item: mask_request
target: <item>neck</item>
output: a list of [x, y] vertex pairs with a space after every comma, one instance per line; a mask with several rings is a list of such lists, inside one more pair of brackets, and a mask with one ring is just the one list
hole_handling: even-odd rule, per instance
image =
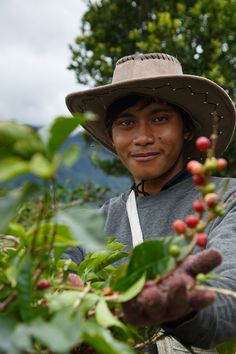
[[136, 185], [135, 191], [137, 196], [141, 196], [152, 195], [158, 194], [168, 182], [180, 172], [184, 169], [183, 168], [182, 166], [180, 169], [176, 170], [171, 173], [168, 173], [171, 171], [168, 171], [164, 174], [159, 177], [151, 179], [146, 179], [140, 180], [136, 179], [135, 182], [135, 187]]

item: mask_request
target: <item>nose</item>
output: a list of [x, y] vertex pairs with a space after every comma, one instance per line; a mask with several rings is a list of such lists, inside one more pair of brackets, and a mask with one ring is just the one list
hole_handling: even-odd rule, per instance
[[153, 131], [149, 124], [146, 122], [145, 122], [138, 125], [136, 131], [135, 129], [135, 134], [133, 139], [133, 143], [137, 145], [141, 145], [144, 146], [150, 144], [151, 144], [154, 142], [154, 138]]

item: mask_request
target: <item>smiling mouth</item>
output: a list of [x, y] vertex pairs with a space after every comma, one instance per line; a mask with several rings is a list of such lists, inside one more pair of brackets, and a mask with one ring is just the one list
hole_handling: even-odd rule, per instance
[[147, 152], [143, 153], [131, 153], [130, 157], [137, 161], [143, 161], [143, 162], [152, 160], [159, 156], [161, 154], [158, 152]]

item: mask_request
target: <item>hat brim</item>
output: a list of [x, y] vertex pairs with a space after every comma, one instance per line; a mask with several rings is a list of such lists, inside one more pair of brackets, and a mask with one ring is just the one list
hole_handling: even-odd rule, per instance
[[[111, 139], [104, 124], [107, 108], [115, 101], [119, 98], [131, 94], [151, 95], [167, 101], [178, 106], [187, 112], [191, 118], [195, 126], [195, 136], [210, 136], [213, 130], [214, 118], [213, 112], [217, 113], [218, 119], [217, 128], [219, 136], [217, 142], [215, 153], [217, 157], [221, 155], [227, 147], [232, 137], [234, 130], [236, 117], [234, 105], [227, 93], [219, 86], [210, 80], [202, 77], [191, 75], [176, 75], [174, 76], [163, 76], [156, 78], [149, 78], [132, 80], [98, 87], [83, 91], [70, 94], [66, 97], [66, 104], [71, 113], [82, 113], [90, 111], [96, 114], [97, 119], [84, 124], [83, 127], [99, 142], [111, 151], [115, 153]], [[204, 157], [195, 147], [195, 142], [193, 141], [188, 144], [186, 153], [189, 159], [195, 159], [200, 160]]]

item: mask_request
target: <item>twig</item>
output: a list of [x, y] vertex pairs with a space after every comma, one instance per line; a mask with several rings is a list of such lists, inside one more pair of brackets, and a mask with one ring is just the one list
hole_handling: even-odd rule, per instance
[[16, 297], [16, 293], [15, 292], [11, 294], [4, 300], [4, 301], [0, 303], [0, 312], [3, 312], [10, 303], [14, 301]]
[[138, 350], [142, 349], [146, 346], [152, 344], [153, 344], [158, 340], [162, 340], [168, 335], [166, 335], [161, 332], [160, 334], [160, 330], [157, 332], [151, 337], [143, 342], [139, 343], [134, 346], [134, 348]]
[[226, 295], [236, 298], [236, 292], [228, 289], [214, 287], [202, 285], [197, 285], [195, 288], [195, 289], [200, 290], [208, 290], [225, 295]]
[[80, 295], [75, 301], [73, 306], [75, 310], [81, 303], [81, 302], [86, 295], [88, 294], [91, 289], [92, 288], [88, 285], [89, 286], [86, 286], [82, 292], [81, 291]]
[[213, 113], [212, 111], [213, 119], [213, 130], [210, 138], [212, 143], [212, 146], [208, 153], [208, 157], [210, 158], [214, 156], [216, 147], [216, 145], [218, 138], [218, 134], [217, 129], [219, 125], [219, 119], [216, 111], [214, 111]]

